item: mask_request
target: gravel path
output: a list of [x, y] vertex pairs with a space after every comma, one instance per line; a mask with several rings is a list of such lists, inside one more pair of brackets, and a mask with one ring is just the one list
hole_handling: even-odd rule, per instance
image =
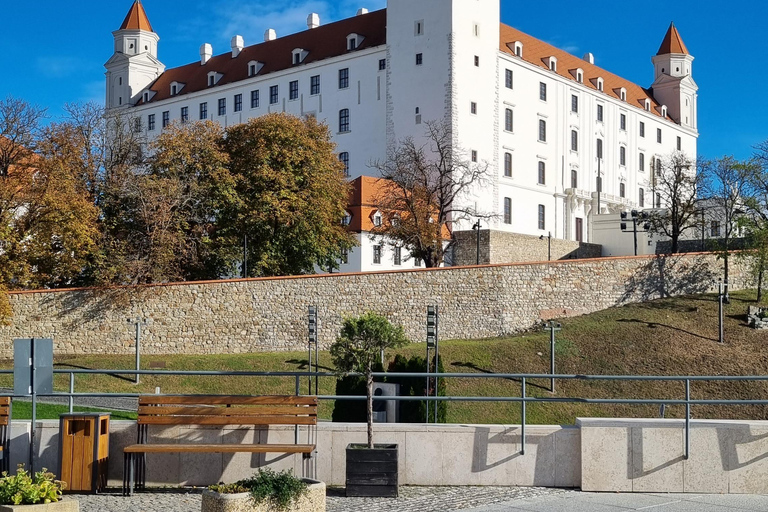
[[[328, 512], [446, 512], [464, 510], [484, 506], [490, 506], [515, 500], [530, 500], [540, 497], [561, 495], [572, 491], [556, 489], [501, 487], [400, 487], [400, 497], [396, 499], [350, 498], [343, 497], [343, 490], [329, 489], [326, 503]], [[197, 490], [170, 490], [166, 492], [138, 493], [130, 497], [122, 497], [118, 492], [96, 495], [87, 495], [77, 496], [81, 512], [187, 512], [201, 510], [201, 490]]]

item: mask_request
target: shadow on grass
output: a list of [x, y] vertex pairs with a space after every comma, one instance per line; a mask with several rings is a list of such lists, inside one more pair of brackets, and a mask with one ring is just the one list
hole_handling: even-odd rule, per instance
[[616, 322], [627, 323], [633, 323], [646, 324], [647, 327], [653, 329], [660, 327], [666, 328], [698, 338], [709, 341], [718, 342], [718, 339], [711, 338], [676, 327], [661, 323], [655, 322], [649, 322], [641, 320], [635, 319], [620, 319]]
[[[492, 375], [497, 373], [486, 369], [484, 369], [479, 367], [473, 363], [467, 362], [452, 362], [451, 365], [458, 367], [471, 369], [477, 371], [477, 372]], [[549, 392], [550, 388], [533, 383], [526, 379], [526, 385], [532, 387], [540, 389]], [[519, 383], [523, 384], [522, 383], [521, 379], [510, 378], [504, 377], [498, 377], [502, 379]]]
[[[297, 369], [302, 370], [307, 370], [309, 365], [309, 361], [301, 359], [292, 359], [284, 362], [287, 364], [293, 364], [298, 365]], [[328, 366], [318, 365], [318, 369], [327, 371], [331, 373], [337, 371], [333, 368], [327, 367]]]
[[[55, 363], [53, 368], [60, 369], [72, 369], [93, 370], [94, 368], [73, 364], [67, 363]], [[97, 374], [99, 375], [103, 375], [115, 378], [121, 380], [133, 383], [134, 381], [134, 377], [128, 377], [118, 373], [109, 373], [107, 374]]]

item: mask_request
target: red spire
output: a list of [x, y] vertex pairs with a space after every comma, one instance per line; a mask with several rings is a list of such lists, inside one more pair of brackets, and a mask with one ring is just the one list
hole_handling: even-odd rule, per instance
[[657, 55], [678, 54], [690, 55], [678, 31], [672, 22], [657, 54]]
[[120, 30], [141, 30], [153, 32], [153, 30], [146, 13], [140, 0], [136, 0], [132, 6], [120, 28]]

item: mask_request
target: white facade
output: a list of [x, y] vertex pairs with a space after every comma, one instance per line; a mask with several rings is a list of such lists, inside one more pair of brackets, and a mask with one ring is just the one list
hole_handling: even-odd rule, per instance
[[[500, 0], [389, 0], [385, 17], [379, 12], [356, 17], [381, 16], [387, 34], [378, 44], [349, 51], [348, 37], [366, 38], [366, 34], [345, 31], [351, 19], [285, 37], [285, 43], [316, 32], [318, 41], [331, 37], [343, 39], [347, 50], [315, 61], [311, 42], [292, 50], [298, 64], [229, 83], [185, 91], [183, 83], [175, 96], [154, 100], [160, 81], [152, 77], [165, 69], [156, 60], [156, 34], [140, 31], [139, 37], [155, 43], [141, 58], [121, 56], [121, 42], [135, 36], [126, 31], [116, 31], [115, 56], [107, 63], [107, 106], [119, 109], [130, 96], [130, 112], [140, 118], [149, 138], [158, 135], [167, 121], [200, 119], [201, 104], [207, 106], [207, 117], [227, 127], [273, 111], [300, 115], [312, 114], [329, 125], [340, 154], [347, 153], [350, 177], [378, 174], [369, 164], [385, 158], [388, 146], [408, 136], [423, 137], [426, 120], [444, 120], [452, 127], [455, 148], [461, 148], [463, 160], [476, 156], [479, 165], [488, 165], [491, 181], [463, 200], [485, 212], [499, 215], [490, 222], [493, 229], [532, 235], [552, 234], [555, 238], [593, 242], [592, 222], [600, 204], [602, 214], [655, 206], [651, 164], [679, 149], [695, 160], [697, 149], [697, 87], [691, 76], [693, 58], [686, 53], [657, 55], [648, 69], [649, 83], [652, 78], [654, 95], [591, 64], [500, 24]], [[218, 76], [210, 66], [217, 58], [202, 54], [197, 73]], [[371, 258], [363, 255], [358, 266], [351, 254], [349, 270], [371, 270]], [[234, 37], [231, 59], [247, 58], [238, 40]], [[130, 87], [129, 92], [118, 91], [113, 83], [121, 77]], [[342, 131], [340, 113], [348, 109], [349, 129]], [[348, 68], [348, 84], [341, 88], [339, 71]], [[270, 104], [270, 89], [278, 85], [278, 101]], [[252, 108], [251, 93], [259, 90], [259, 105]], [[320, 77], [320, 90], [311, 90], [312, 77]], [[602, 194], [597, 194], [598, 167], [602, 180]], [[598, 162], [598, 139], [602, 141], [603, 158]], [[364, 239], [358, 251], [373, 250]], [[236, 96], [240, 95], [242, 108], [235, 113]], [[291, 82], [298, 82], [297, 93], [291, 94]], [[219, 115], [219, 101], [224, 100], [223, 115]], [[314, 27], [318, 20], [312, 15], [310, 25]], [[543, 122], [545, 138], [539, 141]], [[511, 110], [511, 127], [506, 123]]]

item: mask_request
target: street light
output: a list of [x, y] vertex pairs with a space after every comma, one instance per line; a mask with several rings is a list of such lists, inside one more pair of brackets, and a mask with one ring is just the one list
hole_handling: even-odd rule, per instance
[[[633, 225], [632, 231], [634, 235], [634, 255], [638, 256], [638, 242], [637, 238], [638, 228], [638, 223], [643, 222], [642, 229], [645, 232], [650, 231], [651, 227], [649, 220], [649, 214], [646, 212], [639, 212], [636, 210], [632, 210], [631, 214], [631, 218]], [[622, 231], [626, 232], [628, 228], [627, 220], [629, 216], [627, 212], [622, 212], [621, 217], [622, 221], [620, 226]]]
[[473, 230], [476, 230], [476, 264], [480, 266], [480, 238], [481, 222], [479, 218], [476, 223], [472, 227]]
[[[548, 261], [551, 261], [551, 243], [552, 237], [551, 232], [548, 232], [548, 236], [546, 237], [548, 241]], [[540, 240], [544, 240], [546, 236], [542, 235], [541, 234], [540, 239]]]

